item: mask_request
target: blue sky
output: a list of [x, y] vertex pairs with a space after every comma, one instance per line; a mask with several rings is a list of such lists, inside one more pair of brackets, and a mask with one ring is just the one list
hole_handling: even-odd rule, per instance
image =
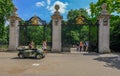
[[51, 15], [52, 17], [54, 10], [55, 12], [54, 8], [55, 3], [56, 4], [60, 5], [60, 9], [59, 11], [63, 17], [64, 20], [66, 20], [67, 14], [69, 10], [74, 9], [84, 8], [87, 9], [88, 13], [90, 13], [89, 8], [89, 4], [92, 2], [96, 3], [98, 1], [96, 0], [13, 0], [14, 5], [16, 6], [18, 10], [17, 12], [19, 16], [20, 17], [25, 20], [27, 20], [31, 18], [31, 17], [35, 15], [39, 16], [42, 20], [44, 20], [48, 22], [51, 20]]

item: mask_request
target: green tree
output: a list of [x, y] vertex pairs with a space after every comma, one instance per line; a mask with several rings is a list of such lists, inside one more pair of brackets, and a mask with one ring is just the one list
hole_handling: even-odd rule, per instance
[[23, 45], [27, 45], [25, 43], [27, 42], [28, 43], [32, 41], [37, 45], [42, 44], [44, 33], [44, 31], [43, 26], [27, 26], [26, 28], [22, 26], [21, 28], [20, 26], [20, 44]]
[[63, 39], [63, 44], [67, 44], [65, 43], [69, 44], [73, 44], [76, 43], [80, 41], [83, 41], [88, 39], [88, 30], [87, 26], [83, 26], [76, 23], [76, 18], [79, 16], [83, 16], [88, 19], [89, 17], [87, 10], [83, 8], [79, 8], [81, 9], [76, 10], [78, 9], [72, 10], [71, 9], [68, 13], [67, 17], [68, 21], [66, 23], [64, 20], [62, 27], [62, 39], [63, 37], [62, 41]]
[[77, 10], [70, 10], [67, 15], [68, 23], [69, 24], [76, 24], [76, 19], [75, 21], [76, 17], [81, 16], [85, 16], [83, 17], [89, 18], [89, 16], [87, 10], [83, 8], [78, 9], [80, 10], [75, 9]]
[[116, 16], [112, 15], [111, 17], [110, 24], [111, 24], [110, 31], [110, 43], [111, 49], [115, 51], [119, 51], [120, 53], [120, 39], [119, 41], [120, 37], [120, 29], [119, 31], [120, 27], [120, 22], [119, 24], [120, 20], [120, 16]]
[[4, 38], [3, 37], [5, 34], [5, 26], [4, 26], [6, 21], [10, 15], [13, 9], [13, 5], [14, 6], [12, 2], [12, 0], [0, 0], [0, 38]]
[[94, 23], [95, 22], [97, 21], [97, 17], [99, 16], [102, 9], [101, 10], [101, 6], [103, 3], [107, 3], [107, 10], [109, 14], [110, 12], [110, 14], [115, 12], [120, 13], [120, 7], [119, 9], [120, 5], [120, 0], [98, 0], [98, 2], [96, 3], [91, 2], [90, 5], [91, 16]]

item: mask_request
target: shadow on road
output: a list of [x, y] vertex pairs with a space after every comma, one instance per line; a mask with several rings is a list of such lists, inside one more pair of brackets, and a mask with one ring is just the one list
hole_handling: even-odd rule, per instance
[[13, 59], [21, 59], [18, 57], [12, 57], [14, 58], [10, 58]]
[[34, 60], [32, 59], [36, 60], [40, 60], [42, 59], [37, 59], [33, 57], [26, 57], [24, 58], [14, 57], [10, 59], [17, 59], [24, 60], [28, 59], [26, 60], [30, 59], [28, 60]]
[[108, 67], [120, 69], [120, 57], [118, 56], [114, 56], [116, 57], [100, 57], [93, 59], [95, 60], [103, 62], [106, 62], [106, 65], [103, 66]]

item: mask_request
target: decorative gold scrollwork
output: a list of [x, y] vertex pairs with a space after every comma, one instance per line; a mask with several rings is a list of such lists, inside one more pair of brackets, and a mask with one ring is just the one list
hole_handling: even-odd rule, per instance
[[39, 19], [36, 17], [35, 17], [31, 19], [32, 24], [34, 25], [38, 25], [39, 23]]
[[84, 24], [84, 18], [80, 16], [76, 18], [76, 24]]

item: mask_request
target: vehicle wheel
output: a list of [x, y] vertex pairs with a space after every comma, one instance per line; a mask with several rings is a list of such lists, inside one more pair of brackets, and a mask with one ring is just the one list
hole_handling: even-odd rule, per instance
[[36, 59], [41, 59], [42, 57], [42, 55], [38, 54], [36, 55]]
[[18, 58], [22, 58], [20, 59], [24, 58], [24, 56], [21, 52], [18, 56], [20, 57]]

